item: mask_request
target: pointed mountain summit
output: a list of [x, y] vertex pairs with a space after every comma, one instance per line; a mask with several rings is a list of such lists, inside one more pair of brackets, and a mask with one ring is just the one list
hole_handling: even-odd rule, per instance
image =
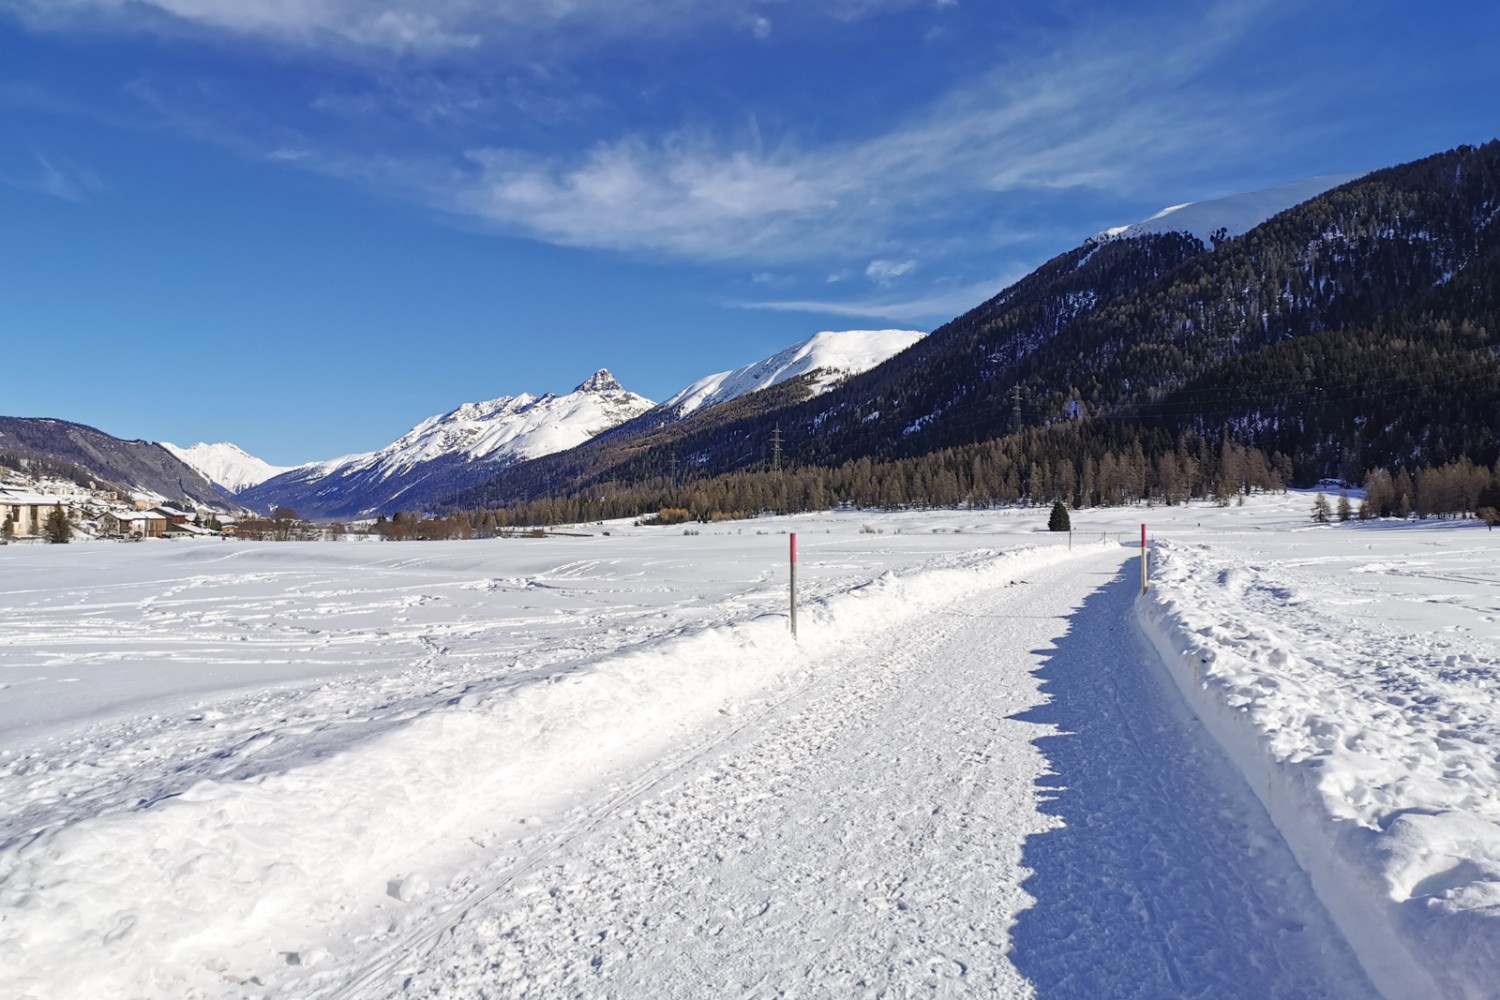
[[601, 368], [588, 379], [581, 383], [574, 389], [574, 393], [596, 393], [614, 391], [623, 391], [623, 387], [607, 368]]

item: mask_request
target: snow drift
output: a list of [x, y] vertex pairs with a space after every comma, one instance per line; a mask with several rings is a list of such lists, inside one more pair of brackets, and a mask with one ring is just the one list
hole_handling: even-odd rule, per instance
[[[1495, 662], [1470, 653], [1444, 653], [1438, 640], [1415, 643], [1376, 632], [1379, 615], [1353, 615], [1338, 606], [1355, 604], [1301, 589], [1284, 564], [1274, 571], [1212, 547], [1168, 544], [1162, 548], [1150, 596], [1138, 605], [1140, 620], [1177, 686], [1260, 798], [1375, 984], [1391, 1000], [1419, 997], [1470, 1000], [1494, 995], [1495, 970], [1500, 969], [1500, 799], [1496, 782], [1494, 686], [1499, 677]], [[1355, 573], [1382, 573], [1390, 566], [1369, 562], [1352, 567]]]

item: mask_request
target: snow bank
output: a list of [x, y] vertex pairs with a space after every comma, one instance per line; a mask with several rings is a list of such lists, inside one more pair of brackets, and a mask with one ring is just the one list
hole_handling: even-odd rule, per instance
[[1500, 963], [1500, 782], [1495, 753], [1500, 737], [1494, 694], [1500, 675], [1495, 659], [1471, 653], [1443, 653], [1452, 643], [1429, 635], [1383, 635], [1381, 616], [1351, 613], [1349, 597], [1301, 589], [1294, 568], [1283, 562], [1273, 570], [1209, 546], [1167, 544], [1160, 551], [1151, 596], [1138, 604], [1140, 620], [1176, 684], [1259, 796], [1378, 988], [1391, 999], [1493, 997]]
[[583, 790], [660, 751], [685, 733], [739, 711], [741, 703], [810, 669], [835, 668], [840, 654], [866, 637], [983, 588], [1004, 584], [1031, 570], [1070, 558], [1068, 549], [1053, 547], [976, 554], [957, 565], [902, 577], [891, 574], [803, 607], [801, 643], [789, 638], [783, 614], [706, 628], [597, 659], [575, 670], [489, 697], [466, 695], [354, 750], [287, 770], [234, 781], [201, 780], [186, 791], [116, 814], [93, 816], [0, 849], [0, 953], [5, 955], [7, 987], [21, 997], [161, 997], [220, 992], [248, 981], [269, 962], [317, 952], [334, 930], [387, 894], [401, 900], [425, 891], [422, 870], [516, 825], [543, 823]]

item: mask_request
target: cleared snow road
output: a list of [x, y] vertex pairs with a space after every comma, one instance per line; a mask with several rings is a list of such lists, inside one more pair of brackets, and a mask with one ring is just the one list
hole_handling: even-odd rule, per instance
[[602, 996], [624, 997], [997, 995], [1007, 997], [1370, 997], [1373, 992], [1255, 800], [1213, 750], [1177, 696], [1159, 683], [1128, 612], [1137, 586], [1121, 549], [1056, 565], [903, 629], [814, 673], [808, 683], [576, 812], [532, 854], [472, 873], [399, 917], [404, 905], [391, 900], [393, 922], [413, 929], [352, 942], [343, 957], [306, 970], [298, 995], [437, 997]]

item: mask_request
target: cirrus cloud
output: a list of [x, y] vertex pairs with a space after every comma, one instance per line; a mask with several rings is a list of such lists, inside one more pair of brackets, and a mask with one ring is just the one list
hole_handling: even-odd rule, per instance
[[[762, 11], [781, 6], [774, 0], [0, 0], [0, 11], [8, 10], [35, 27], [54, 30], [178, 30], [190, 28], [314, 49], [370, 50], [432, 56], [458, 50], [533, 43], [549, 36], [579, 39], [670, 35], [692, 30], [698, 24], [747, 25], [757, 38], [768, 37], [773, 22]], [[925, 0], [825, 0], [806, 9], [814, 16], [855, 20], [889, 10], [921, 5]]]

